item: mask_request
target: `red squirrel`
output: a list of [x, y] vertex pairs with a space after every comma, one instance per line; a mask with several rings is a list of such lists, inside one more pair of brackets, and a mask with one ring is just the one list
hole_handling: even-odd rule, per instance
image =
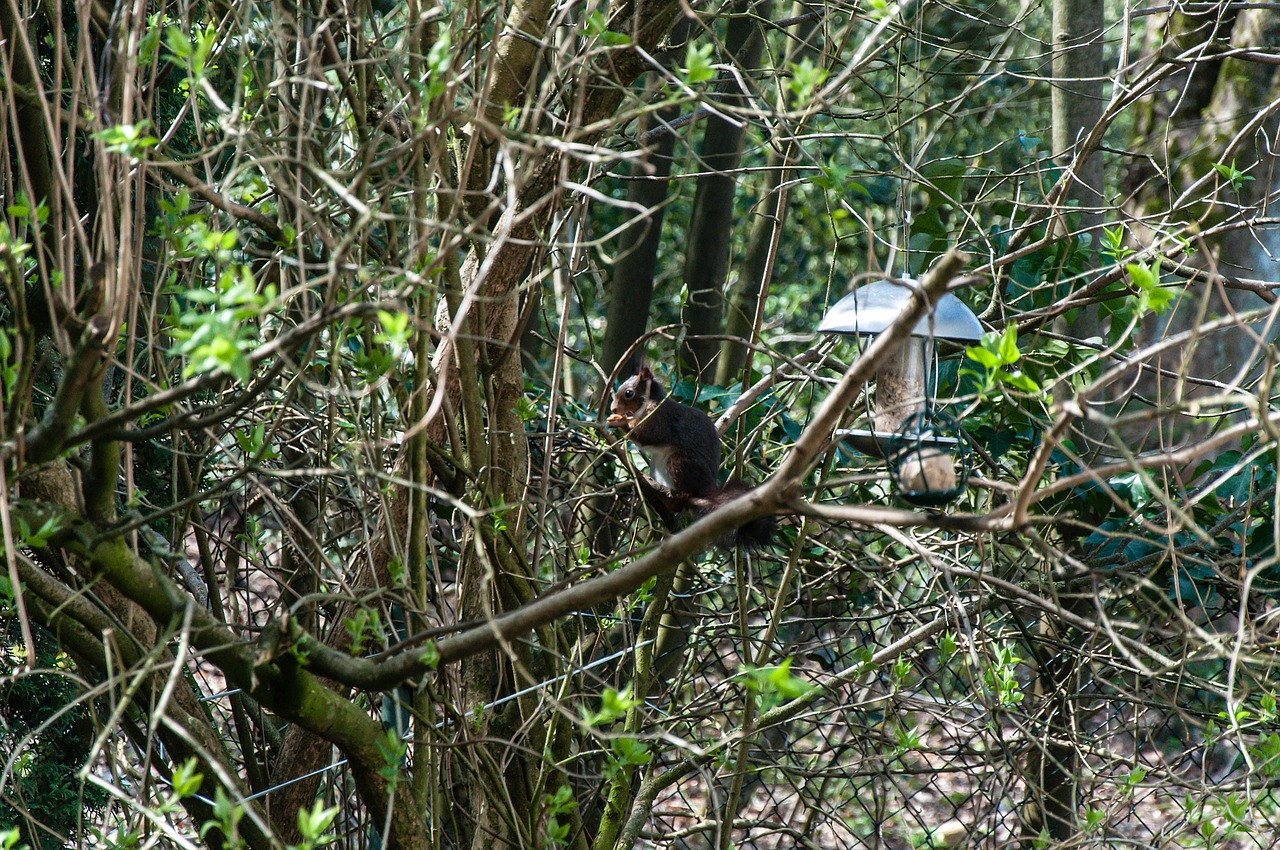
[[[614, 392], [608, 424], [621, 429], [647, 459], [654, 481], [669, 492], [677, 512], [691, 505], [701, 517], [750, 489], [744, 482], [731, 480], [723, 486], [719, 485], [720, 438], [710, 418], [702, 411], [671, 399], [646, 365]], [[762, 517], [750, 521], [725, 537], [724, 545], [755, 549], [772, 541], [775, 524], [772, 517]]]

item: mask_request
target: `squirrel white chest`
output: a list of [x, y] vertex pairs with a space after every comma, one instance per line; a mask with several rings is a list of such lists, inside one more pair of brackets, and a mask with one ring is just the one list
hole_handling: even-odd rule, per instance
[[659, 485], [670, 491], [674, 491], [674, 483], [669, 467], [669, 460], [675, 449], [670, 446], [646, 446], [639, 449], [645, 457], [650, 467], [651, 476]]

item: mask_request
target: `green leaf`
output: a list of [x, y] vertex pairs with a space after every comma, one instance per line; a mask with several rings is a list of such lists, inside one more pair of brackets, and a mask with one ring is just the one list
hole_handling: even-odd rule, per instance
[[966, 349], [966, 356], [970, 359], [989, 369], [995, 369], [999, 367], [1000, 363], [1000, 359], [998, 355], [981, 346], [971, 346]]
[[963, 200], [964, 178], [968, 171], [963, 162], [956, 159], [942, 159], [925, 164], [919, 171], [924, 181], [923, 187], [934, 203], [958, 204]]
[[793, 62], [788, 64], [791, 76], [787, 83], [787, 87], [797, 101], [802, 104], [812, 99], [814, 93], [826, 81], [828, 74], [828, 70], [817, 65], [807, 56], [798, 63]]
[[1253, 748], [1251, 754], [1259, 772], [1264, 776], [1273, 777], [1280, 775], [1280, 734], [1261, 733], [1259, 736], [1257, 745]]
[[1233, 823], [1244, 828], [1249, 829], [1250, 802], [1247, 797], [1228, 794], [1223, 800], [1226, 817]]
[[1114, 476], [1108, 482], [1117, 493], [1125, 497], [1130, 504], [1136, 507], [1140, 507], [1148, 503], [1151, 498], [1151, 493], [1144, 478], [1134, 471]]
[[145, 133], [150, 123], [145, 120], [135, 124], [121, 124], [106, 128], [93, 134], [92, 138], [104, 142], [106, 152], [120, 154], [139, 159], [146, 149], [159, 143], [156, 138]]
[[588, 35], [608, 47], [617, 47], [628, 46], [632, 43], [630, 38], [624, 33], [613, 31], [608, 28], [608, 18], [604, 12], [597, 9], [587, 16], [585, 23]]
[[1139, 291], [1143, 291], [1148, 290], [1156, 286], [1158, 282], [1157, 278], [1151, 268], [1144, 263], [1130, 263], [1126, 265], [1126, 271], [1131, 282]]
[[1213, 167], [1216, 172], [1231, 185], [1234, 190], [1239, 191], [1245, 183], [1255, 180], [1253, 176], [1246, 174], [1236, 167], [1236, 160], [1233, 158], [1232, 162], [1228, 165], [1221, 163], [1214, 163]]
[[1104, 226], [1100, 249], [1100, 253], [1114, 262], [1119, 262], [1128, 256], [1134, 253], [1132, 249], [1128, 248], [1125, 244], [1127, 233], [1123, 225], [1118, 225], [1114, 228], [1108, 228]]
[[1038, 394], [1042, 391], [1038, 383], [1031, 378], [1020, 371], [1009, 374], [1005, 381], [1009, 384], [1028, 393]]
[[624, 736], [613, 739], [611, 746], [615, 757], [623, 764], [640, 765], [648, 763], [652, 757], [647, 745], [633, 738]]
[[1140, 315], [1150, 311], [1160, 313], [1168, 308], [1173, 298], [1173, 292], [1160, 285], [1159, 265], [1148, 266], [1144, 263], [1128, 263], [1125, 268], [1130, 281], [1138, 293], [1138, 307]]
[[1007, 365], [1017, 362], [1022, 356], [1017, 344], [1017, 327], [1010, 323], [1005, 329], [999, 340], [997, 354], [1002, 365]]
[[912, 669], [912, 663], [908, 659], [900, 657], [894, 664], [890, 672], [891, 681], [896, 684], [900, 684], [906, 680]]
[[554, 813], [558, 814], [570, 811], [576, 807], [576, 801], [573, 799], [572, 790], [568, 785], [562, 785], [552, 794], [545, 795], [544, 800], [545, 805]]
[[596, 712], [589, 712], [584, 715], [584, 723], [592, 727], [606, 725], [626, 715], [629, 710], [639, 705], [640, 701], [633, 696], [631, 686], [627, 685], [620, 691], [607, 687], [601, 699], [601, 709]]
[[712, 61], [715, 53], [715, 44], [696, 45], [690, 44], [687, 49], [686, 60], [686, 66], [683, 70], [684, 80], [688, 85], [693, 86], [713, 79], [715, 72]]
[[351, 652], [358, 654], [362, 651], [368, 638], [380, 630], [380, 617], [376, 611], [362, 607], [357, 610], [354, 614], [344, 618], [343, 623], [345, 629], [351, 637]]
[[409, 312], [394, 313], [378, 309], [377, 315], [382, 328], [381, 334], [376, 335], [375, 339], [396, 349], [402, 349], [408, 344], [409, 336]]
[[297, 820], [300, 833], [309, 845], [314, 846], [320, 843], [324, 832], [329, 829], [339, 811], [338, 807], [326, 808], [322, 800], [316, 800], [309, 811], [304, 807], [297, 812]]
[[236, 845], [238, 836], [238, 824], [245, 814], [243, 805], [232, 800], [220, 785], [216, 790], [213, 811], [213, 818], [205, 822], [200, 830], [200, 836], [204, 836], [212, 829], [219, 829], [230, 845]]
[[442, 25], [436, 40], [429, 49], [426, 56], [427, 82], [425, 97], [427, 102], [433, 101], [446, 91], [448, 82], [452, 77], [452, 38], [450, 30]]
[[179, 26], [171, 26], [166, 29], [164, 35], [165, 45], [176, 59], [180, 60], [180, 64], [185, 65], [191, 56], [192, 49], [189, 37]]
[[776, 689], [778, 693], [789, 699], [801, 697], [816, 689], [814, 685], [798, 677], [791, 675], [789, 671], [793, 660], [789, 658], [773, 669], [769, 676], [769, 681]]
[[188, 759], [174, 769], [171, 782], [174, 794], [179, 799], [184, 799], [193, 795], [198, 791], [204, 776], [196, 770], [197, 765], [195, 757]]
[[407, 753], [407, 744], [395, 729], [387, 729], [385, 736], [376, 740], [376, 745], [384, 761], [384, 765], [379, 770], [379, 775], [389, 783], [397, 782], [400, 777], [400, 766], [404, 760]]
[[195, 33], [196, 37], [196, 43], [190, 58], [190, 69], [193, 77], [202, 77], [207, 67], [209, 57], [215, 45], [218, 34], [216, 28], [209, 26], [197, 28]]
[[58, 517], [49, 517], [44, 521], [39, 529], [32, 531], [28, 528], [25, 522], [20, 520], [19, 525], [22, 530], [20, 537], [24, 546], [38, 548], [46, 546], [50, 538], [60, 530], [60, 521]]
[[768, 710], [784, 701], [801, 697], [816, 689], [814, 685], [789, 673], [793, 659], [787, 658], [777, 665], [756, 668], [749, 665], [743, 665], [738, 676], [744, 678], [747, 688], [760, 694], [760, 705], [762, 710]]

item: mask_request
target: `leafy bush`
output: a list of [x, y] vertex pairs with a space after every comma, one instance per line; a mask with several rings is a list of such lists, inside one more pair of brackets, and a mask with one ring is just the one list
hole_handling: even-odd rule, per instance
[[[38, 666], [35, 671], [26, 671], [26, 655], [17, 618], [0, 618], [0, 751], [6, 763], [12, 761], [0, 787], [0, 823], [19, 825], [24, 840], [34, 848], [70, 845], [81, 835], [84, 815], [100, 814], [106, 804], [106, 791], [78, 779], [94, 738], [90, 704], [82, 699], [83, 691], [70, 669], [71, 664], [50, 635], [40, 629], [35, 632]], [[62, 843], [43, 829], [37, 834], [28, 825], [34, 820], [66, 839]]]

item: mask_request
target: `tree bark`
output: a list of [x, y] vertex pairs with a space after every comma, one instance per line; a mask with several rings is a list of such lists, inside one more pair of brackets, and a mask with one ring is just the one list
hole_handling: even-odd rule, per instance
[[[676, 134], [670, 131], [658, 133], [640, 160], [633, 160], [627, 200], [644, 208], [646, 212], [636, 214], [620, 235], [618, 252], [614, 260], [610, 285], [606, 329], [601, 352], [601, 365], [607, 372], [621, 376], [633, 373], [644, 351], [636, 351], [626, 363], [621, 362], [624, 355], [647, 328], [657, 265]], [[661, 128], [677, 117], [677, 110], [666, 107], [647, 114], [642, 126], [646, 132]]]
[[[705, 381], [713, 381], [720, 342], [711, 337], [720, 333], [723, 325], [723, 288], [726, 281], [734, 223], [734, 201], [737, 184], [735, 172], [740, 162], [747, 121], [745, 114], [732, 121], [713, 113], [708, 117], [697, 166], [706, 172], [699, 178], [687, 237], [684, 281], [689, 295], [683, 312], [689, 335], [680, 355], [685, 366]], [[735, 15], [728, 24], [725, 45], [732, 61], [744, 76], [758, 67], [763, 46], [763, 35], [755, 17], [768, 15], [768, 0], [736, 0], [729, 9]], [[748, 103], [748, 92], [741, 87], [738, 75], [730, 75], [718, 85], [717, 107], [730, 115]]]
[[[1280, 228], [1268, 220], [1273, 214], [1268, 199], [1280, 184], [1267, 141], [1280, 126], [1276, 115], [1258, 111], [1262, 104], [1275, 104], [1280, 92], [1276, 66], [1248, 55], [1249, 50], [1280, 40], [1280, 10], [1260, 8], [1201, 15], [1180, 15], [1149, 21], [1145, 52], [1152, 62], [1179, 54], [1209, 53], [1212, 43], [1227, 41], [1235, 55], [1215, 60], [1211, 55], [1170, 76], [1146, 113], [1139, 116], [1131, 148], [1141, 153], [1124, 182], [1126, 205], [1139, 244], [1159, 244], [1169, 232], [1195, 232], [1189, 253], [1176, 258], [1191, 267], [1231, 278], [1277, 279], [1274, 258], [1280, 254]], [[1190, 329], [1206, 315], [1235, 313], [1264, 305], [1255, 292], [1203, 283], [1185, 285], [1168, 313], [1147, 317], [1136, 335], [1136, 344], [1144, 345]], [[1151, 366], [1179, 373], [1214, 375], [1227, 382], [1250, 379], [1241, 373], [1241, 364], [1254, 363], [1256, 339], [1249, 333], [1220, 334], [1157, 356]], [[1171, 382], [1153, 369], [1140, 374], [1135, 391], [1151, 399], [1184, 398], [1215, 391]], [[1142, 450], [1198, 436], [1206, 425], [1191, 421], [1172, 431], [1124, 434], [1135, 449]], [[1233, 166], [1251, 179], [1233, 186], [1215, 172], [1215, 165]], [[1241, 226], [1211, 232], [1229, 220]]]
[[[1088, 232], [1095, 247], [1102, 234], [1104, 195], [1101, 153], [1094, 151], [1081, 161], [1078, 156], [1080, 143], [1101, 121], [1104, 104], [1104, 24], [1102, 0], [1053, 0], [1052, 38], [1054, 83], [1051, 98], [1053, 155], [1058, 164], [1071, 169], [1064, 198], [1067, 207], [1061, 211], [1065, 239], [1075, 240]], [[1046, 708], [1042, 737], [1027, 753], [1023, 774], [1029, 794], [1023, 810], [1023, 845], [1029, 849], [1044, 834], [1056, 841], [1065, 841], [1077, 834], [1080, 764], [1077, 750], [1066, 742], [1074, 741], [1071, 707], [1079, 682], [1070, 661], [1050, 648], [1036, 658], [1039, 670], [1032, 690]], [[1085, 307], [1068, 332], [1081, 339], [1098, 335], [1097, 308]], [[1048, 648], [1061, 629], [1047, 616], [1040, 622], [1039, 633]], [[1102, 427], [1086, 428], [1083, 441], [1100, 449], [1108, 435]], [[1071, 219], [1078, 216], [1079, 227], [1072, 227]]]
[[[1053, 0], [1053, 85], [1051, 97], [1052, 123], [1052, 148], [1055, 159], [1061, 165], [1069, 165], [1078, 149], [1078, 144], [1101, 120], [1104, 107], [1104, 25], [1102, 0]], [[1103, 164], [1101, 154], [1095, 151], [1076, 166], [1065, 196], [1067, 200], [1076, 202], [1081, 213], [1082, 225], [1079, 231], [1092, 233], [1095, 243], [1100, 235], [1097, 230], [1103, 219]]]

